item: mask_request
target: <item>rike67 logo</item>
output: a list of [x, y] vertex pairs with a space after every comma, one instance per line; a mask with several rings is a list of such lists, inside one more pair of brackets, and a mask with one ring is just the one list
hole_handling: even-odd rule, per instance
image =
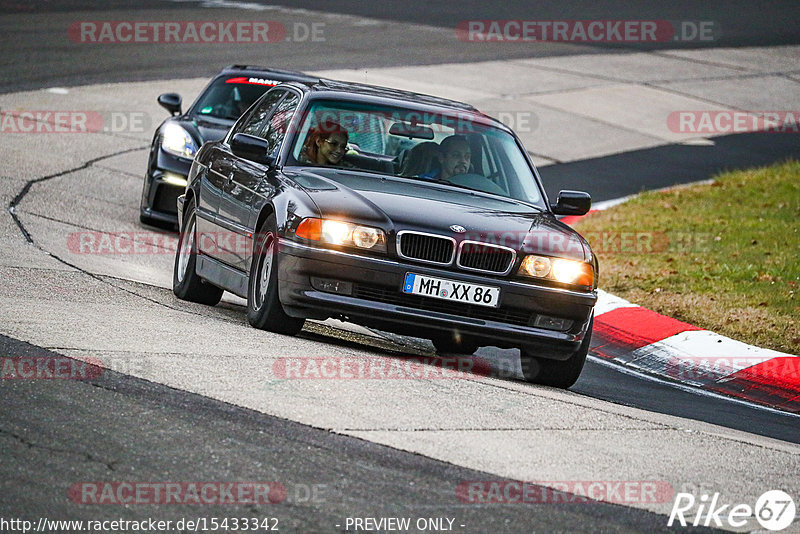
[[667, 525], [671, 527], [676, 522], [682, 526], [715, 526], [721, 528], [731, 527], [736, 528], [747, 527], [748, 531], [758, 527], [752, 523], [753, 516], [761, 527], [770, 531], [780, 531], [785, 529], [793, 523], [796, 515], [796, 506], [791, 496], [782, 490], [770, 490], [761, 495], [756, 501], [755, 506], [747, 504], [721, 504], [719, 493], [715, 493], [711, 496], [704, 494], [698, 499], [691, 493], [677, 493]]

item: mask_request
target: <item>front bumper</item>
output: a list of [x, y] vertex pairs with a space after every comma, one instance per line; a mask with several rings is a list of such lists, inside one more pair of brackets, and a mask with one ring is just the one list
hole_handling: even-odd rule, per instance
[[[281, 238], [278, 259], [279, 297], [288, 314], [303, 317], [343, 317], [355, 322], [419, 337], [430, 337], [437, 332], [454, 330], [477, 337], [485, 344], [504, 346], [534, 345], [549, 348], [553, 358], [564, 359], [578, 348], [585, 335], [597, 296], [595, 292], [585, 293], [541, 286], [500, 278], [409, 263], [305, 245]], [[497, 287], [501, 290], [500, 307], [491, 308], [402, 293], [403, 281], [407, 272]], [[573, 323], [562, 332], [533, 326], [537, 314], [568, 319]], [[341, 281], [352, 285], [343, 294], [316, 289], [311, 278]]]
[[146, 176], [141, 199], [140, 213], [143, 217], [167, 223], [177, 224], [178, 220], [176, 205], [177, 199], [185, 190], [185, 184], [174, 183], [176, 179], [186, 180], [191, 167], [191, 160], [170, 155], [159, 149], [157, 166], [149, 170]]

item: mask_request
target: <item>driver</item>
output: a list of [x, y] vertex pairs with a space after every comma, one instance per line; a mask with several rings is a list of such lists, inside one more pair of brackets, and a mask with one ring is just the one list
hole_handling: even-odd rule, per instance
[[469, 143], [466, 137], [462, 135], [451, 135], [443, 140], [440, 144], [438, 158], [440, 162], [440, 168], [420, 176], [426, 178], [445, 180], [455, 175], [464, 174], [470, 172], [471, 162], [471, 152]]

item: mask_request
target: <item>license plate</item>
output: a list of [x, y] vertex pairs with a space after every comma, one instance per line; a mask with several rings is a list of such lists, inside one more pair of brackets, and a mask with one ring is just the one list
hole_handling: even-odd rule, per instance
[[491, 307], [499, 306], [500, 289], [496, 287], [486, 286], [432, 277], [407, 272], [403, 288], [403, 293], [420, 295], [434, 298]]

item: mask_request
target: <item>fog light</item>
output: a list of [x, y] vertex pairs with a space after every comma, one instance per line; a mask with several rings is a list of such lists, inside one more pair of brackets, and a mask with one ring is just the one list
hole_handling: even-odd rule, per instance
[[568, 319], [544, 315], [537, 315], [534, 322], [534, 326], [550, 330], [564, 331], [572, 327], [573, 321]]
[[327, 279], [312, 277], [311, 280], [312, 287], [320, 291], [346, 295], [352, 295], [353, 291], [353, 283], [332, 279]]
[[166, 172], [162, 175], [162, 179], [165, 183], [176, 186], [185, 188], [187, 184], [187, 180], [186, 177], [173, 173]]

